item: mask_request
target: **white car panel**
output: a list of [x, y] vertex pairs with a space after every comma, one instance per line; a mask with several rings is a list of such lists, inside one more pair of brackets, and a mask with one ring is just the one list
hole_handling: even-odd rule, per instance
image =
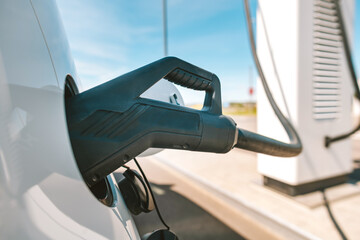
[[140, 239], [133, 221], [120, 195], [118, 188], [114, 186], [118, 201], [115, 207], [111, 208], [102, 204], [94, 197], [85, 184], [79, 172], [72, 152], [67, 129], [64, 105], [63, 82], [67, 73], [76, 75], [63, 30], [59, 21], [55, 4], [51, 1], [32, 1], [26, 0], [1, 0], [0, 6], [0, 164], [0, 239]]

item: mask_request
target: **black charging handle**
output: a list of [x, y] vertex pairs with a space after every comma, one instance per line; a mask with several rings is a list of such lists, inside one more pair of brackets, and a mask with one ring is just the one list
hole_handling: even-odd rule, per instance
[[[216, 75], [177, 58], [173, 57], [166, 57], [74, 96], [66, 100], [67, 118], [71, 142], [76, 160], [85, 180], [90, 186], [115, 170], [150, 147], [157, 148], [166, 148], [223, 153], [230, 151], [237, 141], [238, 132], [234, 121], [230, 118], [222, 115], [222, 111], [220, 81]], [[174, 83], [196, 90], [206, 91], [203, 109], [198, 110], [163, 102], [143, 98], [139, 96], [162, 78], [166, 79]]]

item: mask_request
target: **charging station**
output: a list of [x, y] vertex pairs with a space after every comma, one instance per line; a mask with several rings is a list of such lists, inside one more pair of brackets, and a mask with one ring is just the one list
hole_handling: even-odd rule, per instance
[[[343, 46], [340, 27], [334, 1], [326, 0], [276, 0], [272, 1], [260, 0], [257, 15], [257, 51], [266, 77], [274, 97], [280, 108], [294, 125], [302, 140], [303, 146], [303, 152], [298, 156], [290, 158], [282, 158], [258, 154], [258, 172], [264, 176], [264, 184], [290, 195], [298, 195], [342, 183], [347, 180], [347, 175], [352, 172], [351, 143], [348, 138], [332, 144], [328, 149], [325, 145], [325, 137], [338, 135], [350, 130], [352, 126], [352, 106], [353, 88]], [[287, 135], [270, 106], [261, 83], [258, 83], [258, 132], [263, 135], [289, 142]], [[340, 2], [348, 38], [352, 40], [353, 30], [355, 5], [353, 0], [344, 0]]]

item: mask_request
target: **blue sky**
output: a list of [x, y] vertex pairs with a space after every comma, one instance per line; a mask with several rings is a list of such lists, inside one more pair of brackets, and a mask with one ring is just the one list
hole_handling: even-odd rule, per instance
[[[163, 57], [162, 12], [162, 0], [143, 1], [115, 0], [102, 1], [88, 0], [57, 0], [78, 72], [85, 88], [89, 88]], [[253, 81], [254, 85], [256, 72], [250, 52], [249, 44], [245, 26], [245, 19], [242, 0], [192, 0], [168, 0], [168, 21], [169, 55], [176, 56], [217, 74], [221, 80], [223, 102], [238, 101], [249, 101], [249, 69], [252, 69]], [[203, 94], [187, 89], [180, 89], [186, 104], [202, 103]], [[355, 27], [355, 62], [359, 64], [360, 50], [360, 26], [358, 18], [356, 18]], [[254, 17], [255, 15], [256, 1], [252, 0], [251, 3]], [[356, 15], [360, 14], [360, 7], [357, 3], [356, 10]]]

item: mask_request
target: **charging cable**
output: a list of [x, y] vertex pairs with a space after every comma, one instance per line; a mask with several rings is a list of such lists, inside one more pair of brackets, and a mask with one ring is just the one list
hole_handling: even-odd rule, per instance
[[163, 218], [158, 207], [156, 200], [151, 187], [147, 178], [141, 167], [136, 158], [133, 159], [137, 167], [140, 171], [142, 176], [143, 177], [148, 188], [152, 197], [157, 214], [159, 218], [162, 223], [166, 228], [168, 230], [170, 230], [170, 228], [166, 223]]
[[254, 59], [257, 70], [264, 88], [264, 90], [272, 108], [288, 135], [291, 144], [283, 143], [279, 144], [279, 149], [283, 149], [287, 151], [290, 149], [295, 152], [302, 152], [302, 144], [299, 136], [297, 132], [291, 123], [283, 114], [277, 105], [274, 99], [270, 89], [268, 85], [260, 63], [256, 50], [256, 46], [253, 31], [250, 9], [248, 0], [244, 0], [244, 6], [246, 15], [247, 25], [248, 34], [250, 42], [252, 55]]

